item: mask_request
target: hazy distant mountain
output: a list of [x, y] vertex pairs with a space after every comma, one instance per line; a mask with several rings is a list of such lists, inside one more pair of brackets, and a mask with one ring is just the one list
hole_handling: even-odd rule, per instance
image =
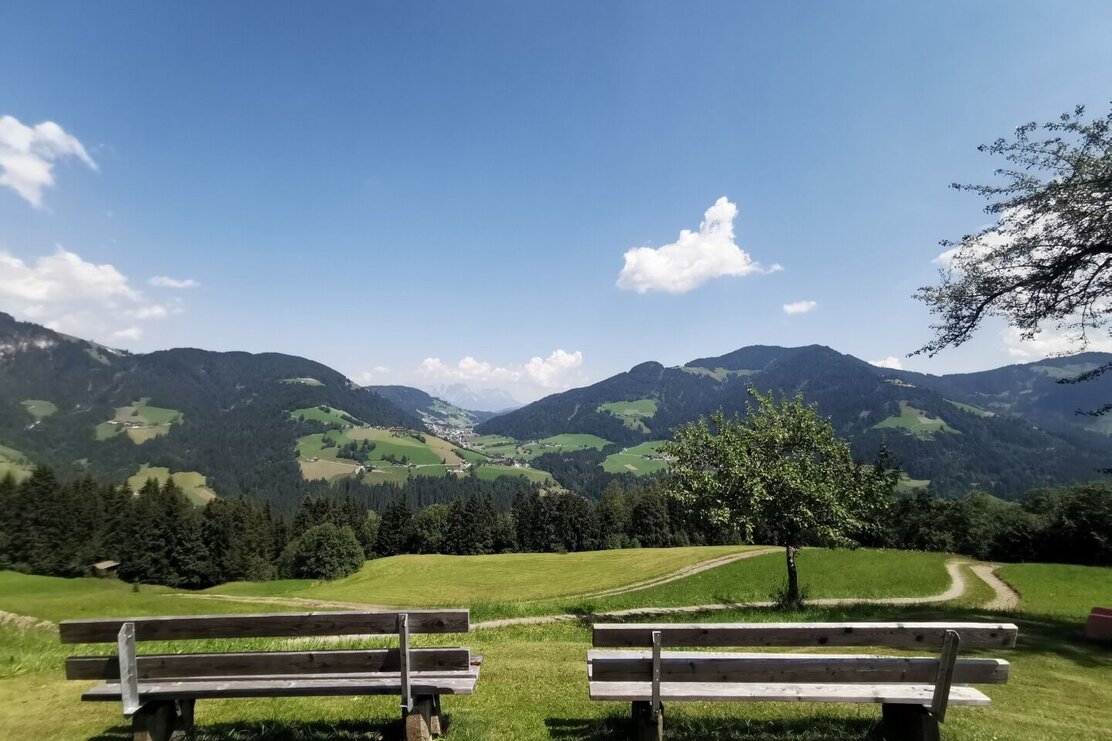
[[422, 421], [373, 392], [363, 390], [329, 367], [300, 357], [274, 353], [218, 352], [182, 348], [140, 355], [117, 351], [17, 320], [0, 312], [0, 451], [16, 451], [31, 462], [48, 464], [67, 474], [84, 471], [120, 482], [144, 463], [177, 471], [197, 471], [208, 477], [208, 485], [222, 494], [245, 493], [273, 501], [296, 499], [303, 483], [295, 452], [299, 426], [290, 417], [290, 410], [324, 405], [339, 409], [366, 424], [420, 426]]
[[492, 388], [475, 388], [462, 383], [456, 383], [427, 388], [428, 393], [464, 409], [473, 410], [482, 410], [495, 413], [502, 413], [519, 408], [524, 405], [502, 389]]
[[496, 415], [491, 412], [469, 410], [455, 405], [445, 400], [433, 396], [417, 388], [399, 385], [365, 386], [370, 391], [377, 393], [401, 409], [430, 423], [459, 427], [471, 427]]
[[743, 412], [747, 386], [789, 394], [800, 392], [832, 420], [839, 433], [851, 439], [859, 456], [872, 457], [882, 440], [897, 454], [903, 468], [914, 479], [928, 481], [939, 491], [956, 492], [978, 487], [1009, 497], [1036, 486], [1093, 478], [1112, 463], [1112, 438], [1102, 433], [1112, 421], [1074, 414], [1077, 409], [1091, 409], [1112, 401], [1112, 377], [1075, 385], [1057, 384], [1056, 380], [1112, 360], [1112, 356], [1092, 353], [971, 374], [932, 376], [880, 368], [820, 345], [792, 348], [752, 345], [718, 357], [700, 358], [676, 368], [648, 362], [587, 387], [553, 395], [478, 425], [477, 432], [505, 434], [520, 439], [539, 439], [562, 433], [590, 433], [620, 444], [666, 438], [677, 425], [721, 409], [731, 414]]

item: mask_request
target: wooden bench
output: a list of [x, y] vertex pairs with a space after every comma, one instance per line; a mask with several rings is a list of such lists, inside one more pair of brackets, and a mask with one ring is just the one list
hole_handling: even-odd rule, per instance
[[[991, 658], [958, 658], [958, 648], [1002, 648], [1014, 646], [1018, 630], [1014, 624], [951, 623], [862, 623], [620, 624], [594, 624], [592, 649], [588, 654], [589, 695], [592, 700], [630, 702], [638, 739], [663, 739], [664, 703], [690, 701], [753, 701], [882, 704], [882, 730], [886, 739], [937, 740], [948, 705], [990, 705], [989, 697], [969, 685], [1007, 682], [1009, 662]], [[939, 656], [916, 657], [851, 654], [803, 653], [747, 653], [662, 650], [666, 648], [702, 649], [729, 647], [879, 647], [939, 651]], [[651, 647], [647, 650], [627, 650], [633, 647]]]
[[1112, 642], [1112, 608], [1094, 607], [1087, 619], [1085, 631], [1086, 637], [1093, 641], [1104, 642]]
[[[131, 717], [135, 741], [166, 741], [174, 731], [192, 729], [195, 700], [259, 697], [400, 695], [407, 741], [423, 741], [441, 733], [440, 695], [473, 693], [478, 678], [480, 657], [472, 657], [468, 648], [410, 648], [410, 634], [464, 633], [470, 629], [468, 610], [390, 612], [324, 612], [71, 620], [59, 624], [61, 643], [116, 643], [116, 655], [69, 657], [65, 663], [67, 680], [106, 680], [82, 694], [84, 701], [122, 701], [124, 715]], [[207, 639], [281, 638], [307, 638], [368, 635], [397, 635], [399, 647], [385, 649], [136, 654], [137, 642]]]

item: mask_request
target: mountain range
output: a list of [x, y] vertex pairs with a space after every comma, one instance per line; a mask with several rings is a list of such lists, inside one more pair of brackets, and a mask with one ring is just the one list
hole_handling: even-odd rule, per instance
[[[927, 485], [942, 493], [958, 493], [976, 487], [1011, 498], [1033, 487], [1093, 478], [1112, 461], [1112, 429], [1107, 418], [1076, 414], [1112, 401], [1112, 376], [1072, 385], [1057, 382], [1112, 361], [1112, 355], [1090, 353], [979, 372], [937, 376], [880, 368], [820, 345], [792, 348], [753, 346], [671, 367], [648, 361], [598, 383], [556, 394], [507, 413], [477, 412], [408, 386], [359, 387], [337, 371], [308, 359], [275, 353], [215, 352], [186, 348], [139, 354], [115, 350], [0, 314], [0, 474], [43, 462], [67, 474], [82, 473], [122, 481], [145, 465], [198, 474], [220, 495], [245, 494], [276, 503], [290, 503], [325, 481], [306, 481], [299, 459], [304, 441], [338, 418], [343, 424], [424, 429], [474, 426], [477, 434], [513, 437], [496, 457], [511, 457], [529, 441], [540, 441], [528, 451], [542, 469], [547, 458], [589, 456], [599, 476], [623, 475], [628, 466], [607, 469], [602, 460], [645, 442], [666, 439], [675, 426], [718, 410], [743, 414], [747, 387], [805, 396], [850, 440], [861, 458], [870, 459], [883, 441], [894, 452], [911, 485]], [[577, 434], [591, 437], [593, 450], [559, 446]], [[467, 461], [483, 460], [484, 455], [467, 453]], [[292, 414], [316, 407], [321, 414]]]

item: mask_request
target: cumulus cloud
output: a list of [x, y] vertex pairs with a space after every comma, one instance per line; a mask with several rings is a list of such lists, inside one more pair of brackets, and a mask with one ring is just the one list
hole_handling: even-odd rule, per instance
[[583, 355], [581, 351], [569, 352], [558, 348], [545, 357], [536, 356], [521, 364], [500, 366], [467, 355], [454, 364], [447, 363], [436, 357], [425, 358], [418, 367], [417, 373], [428, 381], [442, 383], [463, 383], [482, 388], [496, 387], [504, 390], [508, 389], [520, 398], [533, 397], [549, 392], [565, 390], [581, 381], [580, 370], [583, 363]]
[[153, 286], [160, 287], [178, 289], [185, 289], [199, 287], [199, 282], [193, 279], [177, 279], [166, 276], [154, 276], [149, 279], [148, 283]]
[[157, 303], [149, 301], [114, 265], [93, 263], [64, 248], [58, 248], [54, 253], [26, 262], [6, 251], [0, 249], [0, 309], [58, 331], [107, 342], [140, 340], [144, 333], [136, 322], [162, 319], [181, 312], [180, 302]]
[[638, 247], [628, 250], [624, 256], [625, 263], [616, 282], [617, 288], [643, 293], [654, 291], [670, 293], [686, 293], [715, 278], [726, 276], [741, 276], [762, 272], [775, 272], [782, 268], [777, 264], [768, 270], [764, 269], [734, 242], [734, 221], [738, 212], [737, 206], [722, 196], [707, 210], [697, 232], [685, 229], [681, 231], [676, 241], [658, 248]]
[[810, 300], [804, 300], [785, 304], [782, 307], [784, 313], [791, 315], [807, 313], [815, 309], [818, 305], [816, 301]]
[[391, 368], [383, 365], [379, 365], [360, 372], [356, 374], [356, 380], [362, 385], [369, 385], [376, 382], [380, 382], [391, 373]]
[[1098, 352], [1112, 352], [1112, 338], [1105, 336], [1089, 337], [1083, 347], [1077, 334], [1055, 330], [1044, 329], [1030, 339], [1025, 339], [1017, 327], [1006, 327], [1001, 334], [1002, 343], [1008, 355], [1020, 361], [1032, 361], [1054, 356], [1079, 352], [1084, 350]]
[[2, 116], [0, 120], [0, 185], [10, 188], [35, 207], [41, 207], [43, 191], [54, 184], [53, 168], [56, 162], [68, 158], [76, 159], [94, 170], [98, 167], [78, 139], [65, 131], [61, 126], [51, 121], [47, 121], [28, 127], [12, 116]]
[[895, 356], [889, 356], [882, 359], [869, 361], [869, 363], [877, 367], [891, 369], [902, 370], [903, 368], [901, 359]]

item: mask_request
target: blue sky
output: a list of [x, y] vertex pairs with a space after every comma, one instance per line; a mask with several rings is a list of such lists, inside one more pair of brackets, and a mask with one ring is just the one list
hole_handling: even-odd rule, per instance
[[[993, 324], [967, 346], [932, 359], [902, 357], [929, 338], [929, 315], [910, 295], [937, 274], [938, 241], [985, 225], [980, 202], [946, 185], [989, 178], [995, 163], [974, 149], [1028, 120], [1047, 120], [1081, 102], [1102, 113], [1112, 97], [1112, 6], [1105, 2], [852, 3], [464, 3], [14, 3], [0, 5], [0, 117], [0, 271], [0, 310], [138, 352], [177, 346], [287, 352], [317, 359], [361, 381], [438, 385], [455, 381], [504, 388], [523, 400], [610, 375], [649, 358], [672, 364], [753, 344], [825, 344], [868, 360], [898, 357], [906, 368], [930, 372], [978, 369], [1028, 359], [1059, 347], [1051, 335], [1037, 347], [1020, 347]], [[639, 253], [621, 282], [627, 251], [663, 248], [698, 226], [718, 199], [709, 232], [670, 252]]]

